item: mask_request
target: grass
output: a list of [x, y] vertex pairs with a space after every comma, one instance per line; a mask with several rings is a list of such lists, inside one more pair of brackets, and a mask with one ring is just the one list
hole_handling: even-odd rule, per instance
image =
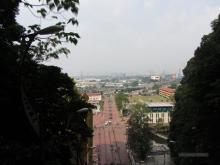
[[132, 96], [129, 98], [130, 102], [136, 102], [134, 103], [141, 102], [139, 103], [154, 102], [168, 102], [172, 100], [168, 99], [167, 99], [158, 95], [146, 96], [136, 95], [138, 96]]

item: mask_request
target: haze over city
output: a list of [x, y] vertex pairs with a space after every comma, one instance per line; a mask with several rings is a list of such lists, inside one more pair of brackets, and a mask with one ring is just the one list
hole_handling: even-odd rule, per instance
[[[199, 45], [201, 38], [204, 34], [208, 34], [211, 30], [210, 23], [218, 14], [220, 7], [220, 1], [216, 0], [196, 0], [192, 1], [188, 0], [169, 0], [165, 1], [161, 0], [143, 0], [139, 1], [125, 0], [85, 0], [80, 1], [78, 18], [79, 26], [74, 29], [78, 32], [81, 38], [76, 46], [66, 45], [71, 51], [67, 58], [63, 56], [58, 60], [52, 60], [47, 63], [59, 66], [71, 76], [83, 74], [101, 74], [121, 72], [122, 73], [139, 73], [146, 74], [151, 72], [158, 73], [166, 72], [173, 73], [183, 69], [188, 61], [193, 55], [195, 50]], [[26, 25], [33, 20], [33, 15], [20, 5], [20, 15], [16, 18], [22, 25]], [[34, 18], [37, 24], [42, 20]], [[42, 23], [42, 27], [46, 27], [48, 23]]]
[[220, 0], [0, 0], [0, 55], [1, 76], [0, 103], [1, 108], [0, 117], [0, 164], [5, 165], [112, 165], [219, 165], [220, 149], [220, 134], [217, 133], [220, 127]]

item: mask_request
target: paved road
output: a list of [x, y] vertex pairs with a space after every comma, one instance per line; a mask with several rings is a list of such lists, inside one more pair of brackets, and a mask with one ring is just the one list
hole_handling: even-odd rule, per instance
[[[97, 162], [93, 164], [104, 165], [110, 165], [112, 164], [117, 165], [128, 165], [130, 164], [128, 156], [126, 149], [126, 127], [122, 120], [121, 119], [120, 115], [116, 107], [115, 101], [113, 96], [109, 96], [111, 97], [105, 97], [104, 100], [104, 106], [103, 111], [93, 115], [93, 120], [94, 132], [93, 143], [96, 147], [93, 152], [93, 160]], [[107, 121], [111, 121], [112, 122], [107, 122]]]

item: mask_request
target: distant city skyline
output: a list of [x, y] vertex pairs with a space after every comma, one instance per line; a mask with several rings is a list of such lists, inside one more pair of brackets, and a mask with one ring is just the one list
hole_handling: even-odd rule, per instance
[[181, 72], [169, 72], [155, 73], [157, 72], [149, 73], [119, 73], [121, 72], [115, 73], [117, 72], [113, 73], [105, 73], [101, 74], [97, 73], [92, 74], [90, 73], [83, 73], [82, 71], [82, 73], [74, 75], [75, 77], [80, 78], [96, 77], [97, 75], [97, 77], [102, 76], [117, 77], [117, 76], [119, 77], [123, 77], [123, 76], [127, 77], [132, 76], [153, 76], [151, 75], [160, 76], [171, 75], [175, 74], [178, 78], [178, 76], [182, 76], [184, 74]]
[[[177, 73], [185, 67], [188, 61], [193, 55], [195, 50], [200, 44], [202, 36], [211, 32], [210, 23], [217, 17], [220, 12], [220, 0], [177, 0], [142, 0], [138, 1], [128, 0], [81, 0], [80, 2], [78, 18], [79, 26], [73, 29], [80, 34], [81, 38], [76, 46], [68, 44], [66, 46], [72, 51], [68, 58], [61, 56], [59, 60], [49, 60], [46, 64], [51, 65], [55, 65], [60, 67], [71, 76], [81, 75], [81, 73], [97, 75], [103, 74], [120, 73], [147, 74], [151, 72], [156, 73]], [[36, 23], [41, 23], [42, 27], [47, 27], [49, 23], [32, 16], [30, 12], [21, 5], [17, 20], [21, 25], [26, 26]], [[36, 3], [38, 0], [31, 0], [30, 2]]]
[[173, 71], [169, 72], [165, 71], [159, 72], [153, 71], [153, 70], [145, 72], [119, 72], [121, 71], [115, 72], [106, 72], [100, 73], [102, 72], [98, 73], [86, 72], [81, 72], [77, 74], [79, 75], [109, 75], [116, 74], [120, 75], [118, 74], [134, 75], [155, 75], [160, 74], [158, 75], [167, 74], [174, 74], [174, 73], [178, 74], [180, 71], [180, 69], [182, 74], [182, 69], [185, 69], [183, 68], [179, 68], [179, 70], [176, 70], [172, 72]]

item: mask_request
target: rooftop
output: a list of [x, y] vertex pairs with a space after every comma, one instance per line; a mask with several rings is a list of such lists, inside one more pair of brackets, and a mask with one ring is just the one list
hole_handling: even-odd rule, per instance
[[159, 89], [167, 92], [173, 93], [177, 90], [167, 87], [162, 87]]
[[172, 107], [175, 106], [171, 103], [165, 102], [167, 103], [161, 102], [158, 102], [154, 103], [147, 103], [147, 106], [150, 107]]

